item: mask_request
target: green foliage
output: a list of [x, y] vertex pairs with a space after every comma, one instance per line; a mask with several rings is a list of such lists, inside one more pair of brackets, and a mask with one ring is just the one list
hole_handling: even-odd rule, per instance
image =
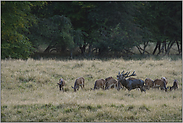
[[[53, 17], [45, 18], [38, 18], [39, 22], [38, 24], [34, 24], [31, 28], [30, 26], [30, 34], [27, 34], [28, 37], [35, 47], [38, 47], [41, 43], [48, 44], [48, 49], [47, 47], [46, 52], [50, 52], [51, 49], [56, 48], [56, 50], [60, 50], [64, 51], [67, 48], [71, 49], [75, 47], [74, 38], [74, 36], [76, 36], [80, 35], [80, 32], [75, 31], [72, 29], [72, 25], [69, 19], [64, 16], [54, 15]], [[81, 40], [76, 39], [77, 43], [81, 43]], [[77, 37], [79, 38], [81, 36]]]
[[177, 38], [175, 39], [181, 40], [182, 22], [181, 18], [182, 16], [182, 2], [166, 2], [162, 1], [164, 2], [143, 2], [138, 5], [141, 7], [139, 7], [137, 15], [135, 17], [136, 22], [143, 26], [141, 27], [146, 27], [151, 30], [156, 41], [157, 41], [156, 39], [163, 41], [166, 39], [167, 39], [171, 40]]
[[35, 16], [31, 14], [30, 13], [31, 7], [34, 7], [34, 5], [41, 5], [41, 4], [29, 2], [7, 2], [3, 1], [1, 5], [2, 14], [1, 17], [1, 35], [2, 47], [1, 45], [2, 53], [2, 58], [9, 58], [7, 57], [16, 58], [20, 58], [24, 59], [28, 57], [32, 52], [33, 49], [31, 44], [27, 38], [27, 37], [20, 33], [23, 32], [28, 31], [28, 27], [29, 27], [34, 23], [36, 22]]
[[[58, 52], [66, 51], [66, 49], [69, 49], [71, 53], [74, 52], [74, 48], [79, 47], [83, 55], [86, 52], [91, 53], [95, 50], [101, 54], [109, 52], [116, 53], [126, 53], [133, 47], [150, 42], [165, 41], [171, 42], [176, 41], [182, 45], [182, 2], [135, 2], [123, 2], [125, 1], [113, 2], [109, 1], [105, 2], [85, 2], [81, 1], [63, 2], [14, 2], [1, 1], [2, 14], [1, 17], [2, 58], [22, 58], [26, 59], [30, 54], [42, 45], [48, 45], [44, 52], [50, 52], [54, 50]], [[168, 44], [169, 49], [173, 43], [172, 43]], [[181, 49], [179, 49], [180, 54]]]
[[3, 42], [1, 46], [2, 49], [1, 56], [2, 59], [7, 58], [23, 59], [27, 59], [34, 49], [32, 47], [31, 43], [29, 41], [25, 40], [18, 40], [15, 42]]

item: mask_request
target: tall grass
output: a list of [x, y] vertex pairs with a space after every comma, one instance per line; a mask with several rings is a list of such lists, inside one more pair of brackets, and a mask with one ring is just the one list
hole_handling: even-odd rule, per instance
[[[38, 60], [28, 59], [27, 61], [21, 60], [1, 60], [1, 120], [10, 122], [21, 121], [32, 121], [36, 122], [40, 121], [61, 122], [126, 122], [130, 121], [141, 122], [145, 121], [150, 122], [154, 122], [158, 121], [163, 122], [182, 122], [182, 59], [181, 57], [174, 60], [168, 57], [158, 58], [150, 57], [145, 59], [137, 60], [112, 59], [106, 60], [61, 60], [63, 61], [49, 59], [45, 60], [44, 59]], [[116, 75], [122, 70], [131, 71], [135, 70], [138, 78], [145, 80], [147, 77], [153, 79], [160, 78], [164, 75], [168, 80], [168, 86], [173, 86], [173, 80], [176, 79], [179, 81], [179, 89], [171, 92], [170, 91], [166, 92], [159, 90], [150, 89], [143, 93], [135, 89], [129, 92], [128, 90], [123, 90], [117, 91], [116, 89], [106, 90], [107, 91], [101, 90], [92, 91], [89, 89], [93, 87], [96, 79], [105, 78], [111, 76], [116, 79]], [[74, 85], [75, 79], [81, 76], [85, 77], [85, 88], [74, 93], [73, 89], [70, 87]], [[62, 78], [66, 81], [65, 92], [60, 91], [56, 84], [60, 78]]]

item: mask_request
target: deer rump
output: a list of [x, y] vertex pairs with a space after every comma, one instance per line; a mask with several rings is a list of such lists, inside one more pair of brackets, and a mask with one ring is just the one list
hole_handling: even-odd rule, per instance
[[104, 79], [100, 79], [96, 80], [94, 85], [94, 89], [91, 88], [91, 90], [100, 89], [100, 88], [104, 89], [105, 83], [106, 83]]
[[160, 86], [161, 90], [163, 90], [167, 91], [166, 84], [166, 82], [161, 79], [155, 79], [154, 82], [154, 87], [159, 86]]
[[111, 77], [109, 77], [105, 79], [106, 83], [105, 84], [105, 90], [108, 89], [113, 88], [113, 87], [117, 89], [118, 89], [117, 86], [118, 86], [118, 82], [113, 78]]
[[127, 80], [125, 81], [127, 82], [123, 82], [122, 80], [121, 84], [129, 90], [129, 91], [136, 88], [140, 88], [141, 90], [142, 91], [143, 91], [144, 81], [139, 79], [129, 79]]
[[75, 93], [77, 89], [78, 90], [79, 90], [79, 86], [82, 88], [84, 88], [84, 81], [85, 81], [83, 77], [80, 77], [75, 80], [74, 87], [70, 86], [74, 89]]

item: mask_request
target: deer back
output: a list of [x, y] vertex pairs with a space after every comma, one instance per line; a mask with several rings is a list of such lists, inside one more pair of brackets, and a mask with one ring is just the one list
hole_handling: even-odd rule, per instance
[[154, 86], [154, 81], [149, 78], [146, 78], [145, 81], [145, 85], [147, 85], [151, 87]]
[[74, 84], [75, 87], [80, 85], [84, 85], [84, 78], [82, 77], [80, 77], [75, 80], [75, 86]]
[[97, 88], [95, 87], [99, 88], [105, 85], [105, 80], [103, 79], [99, 79], [95, 81], [94, 89], [95, 88]]
[[155, 87], [156, 85], [163, 86], [164, 85], [164, 81], [161, 79], [155, 79], [154, 82]]

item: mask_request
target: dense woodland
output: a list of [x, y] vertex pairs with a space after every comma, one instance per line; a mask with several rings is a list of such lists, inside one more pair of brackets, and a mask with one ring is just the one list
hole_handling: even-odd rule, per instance
[[26, 59], [40, 50], [38, 50], [42, 45], [46, 46], [43, 52], [50, 54], [54, 52], [62, 54], [69, 52], [68, 56], [72, 57], [76, 53], [82, 56], [90, 56], [107, 54], [109, 53], [114, 54], [133, 54], [132, 47], [137, 47], [141, 55], [142, 54], [150, 54], [146, 49], [149, 43], [156, 43], [152, 54], [155, 55], [161, 54], [168, 55], [173, 45], [176, 43], [178, 54], [182, 54], [182, 1], [168, 2], [163, 1], [153, 2], [127, 2], [123, 1], [113, 2], [108, 1], [100, 2], [95, 1], [93, 2], [73, 1], [63, 2], [23, 2], [25, 1], [17, 2], [1, 1], [1, 59], [7, 58]]

